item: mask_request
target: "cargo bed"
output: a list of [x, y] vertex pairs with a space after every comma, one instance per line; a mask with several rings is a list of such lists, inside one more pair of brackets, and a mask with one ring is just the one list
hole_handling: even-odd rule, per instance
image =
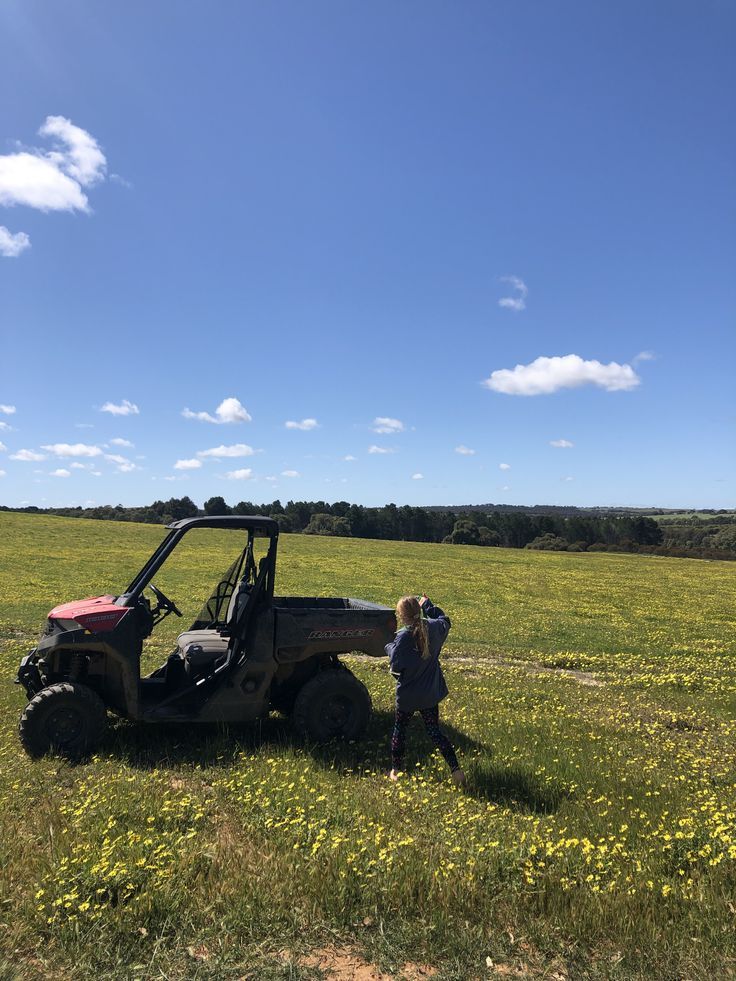
[[273, 597], [273, 605], [275, 616], [275, 657], [281, 663], [299, 661], [318, 653], [337, 654], [358, 651], [377, 657], [384, 656], [384, 646], [392, 640], [396, 627], [394, 609], [365, 600], [352, 598], [312, 597]]

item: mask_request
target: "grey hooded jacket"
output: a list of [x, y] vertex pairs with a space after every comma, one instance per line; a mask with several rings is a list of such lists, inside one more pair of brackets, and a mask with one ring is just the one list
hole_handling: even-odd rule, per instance
[[389, 659], [391, 673], [396, 680], [396, 706], [398, 710], [411, 712], [435, 706], [448, 695], [448, 690], [439, 661], [440, 652], [449, 632], [451, 624], [450, 620], [442, 610], [427, 600], [422, 609], [427, 618], [430, 654], [425, 659], [419, 651], [409, 628], [404, 628], [398, 631], [394, 640], [384, 648]]

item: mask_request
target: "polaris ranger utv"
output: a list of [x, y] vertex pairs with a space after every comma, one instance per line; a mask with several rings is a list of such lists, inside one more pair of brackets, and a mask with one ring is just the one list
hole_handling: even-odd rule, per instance
[[[356, 650], [379, 658], [397, 627], [392, 609], [357, 599], [274, 596], [278, 529], [276, 521], [258, 516], [184, 518], [169, 525], [169, 533], [124, 592], [63, 604], [52, 609], [37, 647], [22, 659], [16, 682], [24, 686], [29, 700], [19, 723], [20, 740], [25, 750], [34, 758], [52, 750], [72, 758], [86, 754], [101, 741], [109, 709], [127, 719], [148, 722], [243, 722], [257, 719], [274, 708], [292, 716], [294, 726], [304, 736], [317, 742], [336, 737], [355, 739], [365, 733], [372, 705], [367, 689], [340, 660], [338, 655]], [[143, 640], [171, 613], [182, 617], [180, 609], [151, 581], [188, 532], [201, 528], [227, 530], [236, 535], [237, 556], [188, 630], [179, 635], [175, 648], [158, 670], [141, 677]], [[256, 561], [256, 539], [266, 539], [265, 555]], [[157, 600], [153, 608], [144, 591], [148, 586]]]

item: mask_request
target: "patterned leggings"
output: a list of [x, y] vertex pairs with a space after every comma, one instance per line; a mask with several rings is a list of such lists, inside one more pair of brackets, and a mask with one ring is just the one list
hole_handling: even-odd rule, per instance
[[[428, 734], [435, 746], [439, 749], [452, 772], [460, 768], [454, 748], [448, 738], [442, 731], [439, 724], [439, 706], [435, 705], [431, 708], [419, 710]], [[407, 727], [415, 712], [403, 711], [397, 708], [395, 714], [395, 720], [391, 743], [392, 767], [397, 771], [402, 769]]]

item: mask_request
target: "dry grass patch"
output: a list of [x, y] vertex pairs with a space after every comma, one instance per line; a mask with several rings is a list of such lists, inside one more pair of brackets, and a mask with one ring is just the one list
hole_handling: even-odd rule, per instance
[[284, 955], [301, 967], [314, 969], [327, 981], [420, 981], [437, 976], [438, 971], [430, 965], [407, 961], [392, 971], [385, 971], [368, 961], [361, 953], [347, 946], [331, 945], [311, 950], [307, 953], [295, 956], [289, 953]]

